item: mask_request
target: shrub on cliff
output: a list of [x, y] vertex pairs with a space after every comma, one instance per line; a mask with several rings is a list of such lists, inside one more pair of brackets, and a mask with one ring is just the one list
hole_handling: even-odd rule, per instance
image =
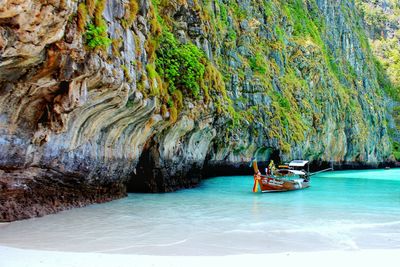
[[177, 89], [192, 95], [192, 96], [199, 99], [200, 93], [201, 83], [205, 70], [205, 66], [202, 62], [206, 62], [204, 53], [191, 43], [183, 44], [176, 40], [172, 33], [168, 32], [164, 32], [161, 36], [159, 42], [159, 46], [156, 51], [157, 57], [155, 62], [157, 71], [169, 85], [168, 89], [171, 94]]
[[393, 142], [393, 147], [392, 151], [394, 156], [397, 161], [400, 161], [400, 143], [396, 142]]
[[87, 30], [85, 35], [86, 39], [86, 44], [87, 44], [89, 48], [93, 49], [98, 48], [106, 48], [110, 45], [112, 41], [108, 38], [107, 33], [107, 28], [104, 26], [96, 26], [92, 24], [87, 25]]

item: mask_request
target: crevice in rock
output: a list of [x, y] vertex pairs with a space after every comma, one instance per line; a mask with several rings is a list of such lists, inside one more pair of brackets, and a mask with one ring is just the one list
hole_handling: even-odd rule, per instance
[[149, 192], [157, 192], [159, 189], [158, 183], [162, 182], [160, 181], [157, 183], [154, 157], [152, 155], [152, 146], [155, 144], [151, 141], [144, 146], [143, 151], [139, 157], [139, 161], [136, 167], [134, 172], [131, 176], [126, 185], [128, 192], [142, 192], [140, 193]]

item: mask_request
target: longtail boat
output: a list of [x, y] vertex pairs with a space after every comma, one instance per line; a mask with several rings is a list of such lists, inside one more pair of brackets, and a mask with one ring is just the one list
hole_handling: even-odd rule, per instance
[[[324, 170], [313, 173], [309, 173], [309, 162], [305, 160], [292, 160], [289, 164], [285, 165], [280, 165], [276, 170], [272, 160], [266, 170], [266, 175], [262, 175], [258, 167], [257, 161], [253, 160], [254, 177], [254, 181], [253, 192], [257, 192], [260, 187], [261, 192], [279, 192], [297, 190], [306, 188], [310, 187], [310, 177], [315, 174], [331, 170], [334, 168], [329, 168]], [[307, 172], [305, 168], [307, 164]]]

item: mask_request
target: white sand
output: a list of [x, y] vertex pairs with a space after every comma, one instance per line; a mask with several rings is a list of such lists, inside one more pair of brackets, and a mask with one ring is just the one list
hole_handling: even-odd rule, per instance
[[220, 267], [229, 266], [242, 266], [246, 267], [259, 266], [294, 266], [321, 267], [332, 266], [336, 267], [355, 266], [373, 266], [398, 267], [400, 258], [400, 250], [371, 250], [349, 251], [336, 251], [293, 253], [268, 254], [248, 255], [222, 256], [215, 257], [211, 256], [153, 256], [86, 253], [54, 252], [45, 251], [25, 250], [0, 246], [0, 267], [99, 267], [155, 267], [160, 266], [167, 267], [171, 266], [194, 267], [203, 267], [216, 266]]

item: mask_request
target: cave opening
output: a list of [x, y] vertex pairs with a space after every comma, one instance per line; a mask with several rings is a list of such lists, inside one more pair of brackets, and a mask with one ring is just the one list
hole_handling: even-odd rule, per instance
[[145, 145], [141, 154], [137, 165], [126, 185], [128, 193], [136, 193], [163, 192], [164, 183], [163, 176], [160, 171], [156, 164], [158, 157], [159, 159], [158, 147], [154, 141], [155, 140], [149, 140]]

